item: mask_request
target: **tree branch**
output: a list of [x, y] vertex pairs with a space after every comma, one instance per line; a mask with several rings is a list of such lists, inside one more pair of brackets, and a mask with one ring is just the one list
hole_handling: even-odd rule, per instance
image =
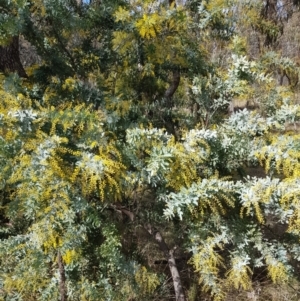
[[169, 249], [167, 245], [160, 232], [150, 224], [148, 224], [144, 227], [148, 233], [152, 236], [158, 245], [161, 250], [165, 255], [168, 260], [168, 263], [169, 267], [172, 277], [173, 283], [176, 299], [176, 301], [186, 301], [181, 281], [181, 279], [176, 263], [175, 259], [174, 254], [176, 247]]
[[[186, 300], [181, 282], [181, 278], [177, 267], [175, 259], [174, 254], [176, 247], [169, 249], [164, 239], [159, 231], [149, 223], [143, 226], [147, 232], [155, 241], [158, 245], [160, 249], [164, 254], [168, 262], [169, 267], [172, 277], [173, 283], [176, 299], [176, 301], [186, 301]], [[121, 212], [129, 217], [132, 222], [137, 215], [132, 212], [124, 207], [120, 203], [116, 203], [109, 208]]]

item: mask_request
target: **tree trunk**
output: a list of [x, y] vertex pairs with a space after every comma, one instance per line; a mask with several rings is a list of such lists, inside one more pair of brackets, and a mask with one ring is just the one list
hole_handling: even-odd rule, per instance
[[183, 289], [179, 272], [176, 263], [174, 255], [175, 248], [170, 250], [169, 249], [161, 234], [158, 230], [154, 228], [150, 225], [148, 225], [144, 228], [146, 228], [147, 232], [151, 235], [164, 253], [167, 259], [168, 259], [168, 263], [172, 278], [175, 293], [176, 301], [186, 301], [186, 300]]
[[164, 121], [164, 122], [163, 126], [166, 128], [167, 132], [173, 135], [174, 135], [175, 139], [178, 139], [176, 131], [176, 127], [172, 118], [172, 110], [174, 106], [173, 96], [177, 89], [179, 85], [180, 81], [180, 73], [179, 68], [175, 68], [172, 72], [172, 80], [168, 88], [165, 92], [164, 94], [165, 102], [165, 107], [169, 110], [167, 115], [163, 117]]
[[0, 71], [5, 72], [17, 72], [20, 77], [28, 78], [26, 77], [28, 77], [21, 63], [19, 53], [19, 37], [15, 35], [9, 45], [5, 46], [0, 46]]
[[67, 296], [66, 279], [64, 266], [62, 257], [60, 251], [58, 251], [57, 257], [59, 272], [60, 277], [59, 284], [60, 297], [60, 301], [67, 301], [68, 297]]
[[173, 103], [172, 98], [178, 87], [180, 82], [180, 73], [179, 68], [176, 68], [172, 73], [172, 80], [168, 88], [165, 92], [164, 96], [166, 100], [167, 107], [171, 109], [172, 108], [174, 104]]

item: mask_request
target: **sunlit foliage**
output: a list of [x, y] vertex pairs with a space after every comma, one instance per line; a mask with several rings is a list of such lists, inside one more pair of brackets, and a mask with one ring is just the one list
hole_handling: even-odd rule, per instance
[[[15, 74], [1, 73], [0, 104], [0, 300], [167, 300], [174, 292], [166, 267], [173, 268], [170, 258], [178, 260], [178, 269], [185, 291], [195, 288], [215, 300], [224, 300], [229, 288], [251, 290], [257, 270], [275, 283], [286, 282], [293, 278], [299, 260], [300, 216], [299, 133], [300, 111], [297, 96], [299, 67], [295, 61], [269, 49], [280, 35], [280, 23], [269, 14], [262, 16], [262, 1], [118, 1], [40, 1], [1, 1], [0, 6], [0, 46], [8, 45], [13, 36], [20, 35], [33, 45], [39, 60], [27, 68], [28, 79], [21, 79]], [[251, 56], [250, 36], [242, 34], [251, 30], [266, 40], [265, 49]], [[276, 74], [282, 74], [289, 79], [286, 86], [279, 85]]]

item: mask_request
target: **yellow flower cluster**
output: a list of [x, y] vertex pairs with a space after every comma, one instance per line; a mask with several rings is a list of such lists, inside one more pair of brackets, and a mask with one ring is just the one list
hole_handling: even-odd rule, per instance
[[142, 266], [135, 274], [135, 279], [138, 285], [142, 291], [142, 294], [152, 293], [157, 287], [160, 283], [158, 276], [154, 273], [149, 272], [146, 268], [147, 267]]
[[68, 265], [70, 264], [78, 258], [78, 254], [76, 253], [74, 249], [70, 250], [68, 250], [64, 253], [62, 257], [64, 261], [64, 263]]

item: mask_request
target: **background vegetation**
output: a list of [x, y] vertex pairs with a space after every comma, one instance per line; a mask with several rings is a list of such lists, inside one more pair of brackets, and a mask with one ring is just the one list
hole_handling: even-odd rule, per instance
[[69, 0], [0, 0], [0, 167], [0, 300], [75, 300], [178, 300], [299, 300], [300, 212], [299, 57], [300, 53], [299, 14], [299, 1], [188, 0], [184, 1], [108, 0], [81, 1]]

